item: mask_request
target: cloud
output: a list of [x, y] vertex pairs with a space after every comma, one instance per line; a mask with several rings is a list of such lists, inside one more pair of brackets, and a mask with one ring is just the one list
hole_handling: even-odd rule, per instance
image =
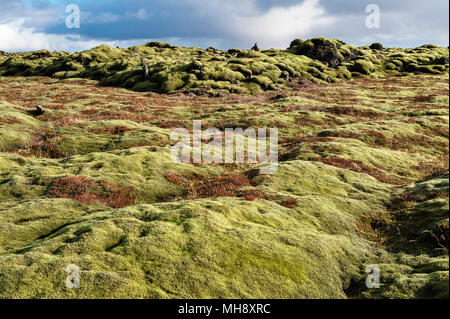
[[150, 17], [151, 15], [147, 13], [147, 10], [143, 8], [141, 8], [137, 13], [136, 15], [138, 19], [143, 20], [144, 20]]
[[14, 52], [19, 51], [38, 50], [43, 49], [61, 51], [76, 51], [94, 47], [103, 44], [107, 44], [111, 46], [117, 46], [126, 47], [139, 44], [143, 41], [139, 40], [115, 41], [105, 41], [94, 39], [90, 39], [84, 38], [78, 35], [63, 35], [47, 34], [25, 26], [25, 19], [20, 19], [4, 23], [0, 23], [0, 36], [1, 50]]
[[289, 7], [274, 7], [261, 15], [255, 16], [248, 16], [234, 15], [230, 17], [232, 22], [232, 30], [234, 37], [239, 36], [246, 39], [252, 39], [259, 41], [263, 46], [280, 47], [285, 47], [287, 43], [298, 37], [303, 37], [309, 34], [313, 30], [317, 28], [325, 28], [330, 26], [334, 23], [335, 18], [327, 15], [324, 8], [320, 6], [318, 0], [307, 0], [301, 4], [294, 5]]
[[19, 50], [42, 48], [63, 48], [71, 51], [89, 48], [94, 43], [143, 43], [149, 40], [169, 40], [175, 44], [190, 46], [216, 46], [223, 49], [233, 47], [248, 48], [256, 42], [262, 47], [286, 48], [294, 38], [308, 38], [320, 36], [338, 38], [352, 44], [359, 45], [380, 41], [389, 46], [413, 47], [426, 43], [432, 43], [448, 46], [448, 1], [440, 0], [376, 0], [381, 10], [381, 29], [367, 29], [364, 24], [366, 16], [365, 8], [368, 3], [357, 0], [185, 0], [126, 0], [77, 0], [81, 10], [81, 28], [69, 30], [65, 26], [65, 6], [74, 0], [0, 0], [0, 50]]
[[[374, 42], [381, 42], [386, 46], [397, 47], [416, 47], [424, 44], [431, 43], [444, 46], [448, 46], [449, 41], [448, 22], [448, 8], [444, 11], [438, 10], [434, 12], [434, 16], [427, 10], [423, 9], [423, 4], [414, 3], [416, 0], [409, 0], [409, 10], [405, 10], [398, 4], [392, 8], [385, 5], [380, 5], [381, 15], [380, 29], [369, 29], [365, 27], [365, 23], [366, 15], [362, 15], [357, 12], [351, 11], [344, 14], [335, 15], [335, 20], [331, 27], [319, 27], [312, 32], [310, 36], [321, 36], [325, 34], [329, 37], [334, 38], [338, 38], [355, 45], [367, 45]], [[429, 0], [428, 1], [433, 2], [436, 0]]]
[[116, 22], [122, 20], [122, 16], [120, 15], [109, 12], [103, 12], [99, 14], [94, 14], [90, 12], [82, 12], [81, 15], [81, 19], [84, 23], [93, 24], [108, 24]]

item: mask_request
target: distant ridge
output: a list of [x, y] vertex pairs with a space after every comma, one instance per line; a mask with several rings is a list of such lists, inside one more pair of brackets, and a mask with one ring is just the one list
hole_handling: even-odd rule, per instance
[[[17, 75], [28, 76], [51, 76], [57, 78], [86, 78], [100, 80], [102, 85], [123, 87], [139, 91], [150, 91], [164, 93], [170, 93], [179, 91], [200, 94], [213, 91], [223, 91], [231, 93], [254, 94], [263, 91], [289, 87], [290, 83], [304, 79], [317, 83], [332, 83], [355, 77], [366, 76], [373, 78], [409, 73], [421, 73], [440, 74], [449, 70], [449, 49], [429, 44], [413, 49], [385, 48], [379, 43], [375, 43], [370, 46], [356, 47], [335, 39], [315, 38], [308, 40], [294, 40], [288, 49], [250, 50], [232, 49], [225, 51], [213, 48], [203, 49], [195, 47], [177, 47], [167, 43], [155, 42], [123, 49], [101, 45], [89, 50], [71, 54], [66, 52], [52, 52], [45, 50], [13, 54], [0, 51], [0, 75], [7, 76]], [[149, 70], [142, 72], [144, 63]]]

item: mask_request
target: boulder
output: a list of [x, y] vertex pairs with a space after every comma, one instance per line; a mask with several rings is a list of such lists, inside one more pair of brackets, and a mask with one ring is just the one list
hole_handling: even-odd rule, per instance
[[44, 112], [45, 112], [43, 107], [39, 105], [38, 104], [35, 108], [35, 110], [31, 110], [27, 111], [28, 114], [34, 116], [39, 116], [44, 114]]
[[373, 43], [370, 45], [370, 49], [375, 50], [383, 50], [384, 48], [382, 44], [380, 43]]
[[255, 43], [255, 45], [250, 49], [253, 51], [260, 51], [260, 50], [257, 43]]
[[330, 67], [335, 68], [341, 63], [339, 53], [339, 49], [344, 43], [339, 40], [333, 40], [322, 38], [316, 38], [305, 41], [298, 39], [293, 41], [290, 46], [289, 50], [295, 54], [300, 55], [304, 55], [312, 59], [315, 59], [323, 62], [327, 62]]

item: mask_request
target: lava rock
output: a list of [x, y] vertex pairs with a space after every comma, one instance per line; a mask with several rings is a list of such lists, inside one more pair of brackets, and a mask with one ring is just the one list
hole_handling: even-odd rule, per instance
[[382, 44], [380, 43], [373, 43], [370, 45], [370, 49], [375, 50], [383, 50], [384, 48]]
[[341, 62], [339, 58], [339, 49], [344, 43], [338, 40], [331, 40], [323, 38], [317, 38], [304, 41], [298, 39], [293, 41], [289, 49], [294, 53], [298, 55], [304, 55], [312, 59], [315, 59], [323, 62], [327, 62], [331, 68], [336, 68]]
[[43, 115], [45, 111], [43, 107], [39, 105], [37, 105], [34, 110], [27, 111], [28, 114], [34, 116], [38, 116]]

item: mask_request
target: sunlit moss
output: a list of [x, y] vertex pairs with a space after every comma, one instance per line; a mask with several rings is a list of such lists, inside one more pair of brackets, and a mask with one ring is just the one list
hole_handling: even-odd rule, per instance
[[[86, 51], [69, 54], [65, 52], [50, 52], [45, 50], [11, 55], [3, 58], [0, 62], [0, 75], [47, 75], [59, 78], [84, 77], [99, 80], [105, 85], [121, 86], [139, 91], [150, 91], [168, 93], [179, 91], [200, 92], [192, 88], [204, 87], [215, 90], [221, 90], [233, 93], [256, 93], [260, 90], [271, 90], [277, 87], [286, 87], [287, 83], [303, 78], [319, 83], [334, 83], [342, 79], [348, 79], [361, 74], [376, 77], [388, 75], [393, 72], [406, 72], [439, 74], [448, 70], [448, 50], [437, 46], [424, 46], [414, 49], [400, 49], [396, 48], [379, 50], [373, 50], [368, 47], [357, 48], [336, 39], [317, 38], [308, 40], [294, 40], [288, 50], [268, 50], [260, 52], [247, 50], [231, 49], [226, 52], [218, 50], [205, 50], [198, 48], [181, 48], [166, 44], [154, 43], [123, 49], [102, 45]], [[139, 56], [143, 57], [149, 68], [148, 78], [144, 77]], [[231, 85], [212, 85], [210, 80], [229, 83]], [[249, 83], [256, 83], [260, 88], [249, 89]], [[255, 76], [265, 76], [271, 81], [261, 78]]]

